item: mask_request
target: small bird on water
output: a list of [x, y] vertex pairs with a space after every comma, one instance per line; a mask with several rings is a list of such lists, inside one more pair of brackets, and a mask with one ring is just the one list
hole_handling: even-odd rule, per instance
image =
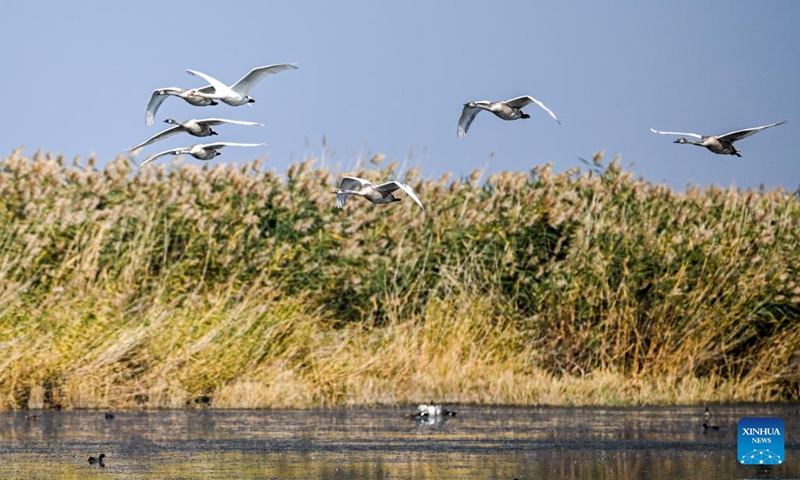
[[98, 464], [102, 467], [104, 467], [104, 464], [103, 459], [105, 458], [105, 454], [101, 453], [98, 457], [89, 457], [88, 460], [89, 464]]

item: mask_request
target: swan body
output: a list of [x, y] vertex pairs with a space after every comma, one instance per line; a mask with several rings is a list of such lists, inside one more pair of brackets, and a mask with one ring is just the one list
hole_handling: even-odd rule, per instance
[[185, 132], [197, 137], [213, 136], [218, 134], [210, 127], [225, 124], [234, 124], [252, 126], [263, 126], [263, 124], [252, 122], [213, 118], [201, 119], [202, 120], [193, 119], [182, 122], [169, 118], [163, 122], [175, 125], [153, 136], [141, 143], [130, 149], [131, 153], [135, 153], [142, 148], [149, 145], [180, 133]]
[[187, 70], [188, 73], [202, 78], [212, 85], [212, 92], [206, 89], [190, 90], [188, 95], [202, 98], [210, 100], [219, 100], [231, 106], [238, 106], [255, 102], [253, 98], [249, 96], [250, 89], [259, 81], [266, 76], [288, 70], [293, 70], [299, 68], [293, 64], [276, 64], [274, 65], [263, 66], [254, 68], [234, 84], [230, 86], [226, 85], [210, 75], [194, 70]]
[[531, 117], [522, 111], [522, 108], [532, 103], [534, 103], [544, 110], [560, 125], [560, 121], [552, 111], [540, 101], [531, 96], [526, 95], [503, 101], [472, 101], [465, 104], [458, 122], [458, 126], [457, 133], [459, 138], [466, 136], [468, 130], [478, 113], [484, 110], [494, 113], [498, 117], [504, 120], [510, 120], [527, 119]]
[[210, 160], [221, 154], [219, 150], [225, 147], [231, 146], [242, 147], [251, 147], [266, 146], [266, 143], [253, 144], [246, 143], [217, 142], [208, 144], [198, 144], [187, 147], [179, 148], [165, 151], [151, 156], [142, 162], [139, 166], [140, 168], [162, 156], [169, 155], [179, 155], [188, 154], [199, 160]]
[[357, 195], [365, 198], [373, 204], [383, 204], [401, 201], [401, 199], [393, 195], [394, 191], [401, 190], [413, 199], [424, 212], [425, 209], [417, 195], [409, 185], [396, 181], [392, 181], [377, 185], [367, 180], [356, 177], [345, 176], [341, 180], [337, 189], [332, 192], [336, 194], [335, 206], [342, 209], [350, 195]]
[[[710, 151], [717, 154], [741, 156], [740, 152], [734, 147], [734, 142], [739, 141], [763, 130], [786, 123], [786, 120], [762, 126], [733, 131], [723, 135], [702, 135], [694, 133], [675, 132], [661, 131], [650, 128], [653, 133], [665, 135], [680, 135], [683, 136], [672, 143], [685, 144], [690, 144], [705, 147]], [[695, 137], [700, 141], [693, 141], [684, 137]]]

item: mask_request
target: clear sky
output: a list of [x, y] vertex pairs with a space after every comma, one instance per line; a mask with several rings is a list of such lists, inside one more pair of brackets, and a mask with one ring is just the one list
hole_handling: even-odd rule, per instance
[[[238, 162], [263, 156], [278, 171], [307, 156], [323, 157], [326, 166], [348, 170], [360, 159], [380, 152], [404, 165], [421, 167], [424, 176], [436, 177], [445, 172], [467, 174], [476, 168], [524, 171], [551, 160], [562, 171], [603, 149], [609, 159], [617, 154], [639, 176], [681, 188], [687, 185], [783, 186], [794, 191], [800, 184], [800, 157], [797, 145], [800, 114], [800, 2], [791, 0], [635, 2], [561, 1], [321, 1], [45, 2], [33, 0], [6, 5], [0, 20], [3, 98], [0, 140], [0, 158], [21, 145], [29, 155], [39, 149], [84, 158], [94, 153], [101, 165], [167, 126], [162, 120], [216, 117], [262, 122], [266, 127], [219, 126], [216, 141], [269, 142], [263, 149], [227, 149], [215, 161]], [[175, 97], [165, 100], [152, 127], [144, 124], [145, 105], [155, 87], [202, 87], [202, 80], [185, 74], [187, 69], [199, 70], [231, 84], [256, 65], [297, 62], [300, 69], [266, 77], [252, 91], [254, 106], [193, 107]], [[535, 105], [525, 109], [533, 118], [507, 123], [485, 112], [478, 116], [465, 139], [456, 138], [456, 125], [463, 103], [470, 100], [500, 100], [526, 94], [539, 98], [563, 120], [560, 127]], [[738, 142], [743, 158], [713, 154], [702, 148], [671, 143], [678, 137], [654, 135], [648, 127], [713, 135], [779, 121], [789, 122]], [[138, 157], [207, 140], [181, 134], [146, 148]]]

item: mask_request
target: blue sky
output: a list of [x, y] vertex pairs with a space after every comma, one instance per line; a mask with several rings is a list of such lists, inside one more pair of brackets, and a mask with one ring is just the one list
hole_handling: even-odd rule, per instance
[[[269, 142], [264, 149], [227, 149], [215, 161], [236, 162], [268, 157], [266, 165], [282, 173], [289, 164], [309, 156], [323, 157], [327, 167], [350, 170], [358, 159], [380, 152], [404, 165], [421, 167], [424, 176], [436, 177], [447, 171], [461, 176], [476, 169], [525, 171], [551, 160], [560, 171], [603, 149], [609, 159], [617, 154], [640, 177], [681, 188], [687, 185], [783, 186], [794, 191], [800, 184], [800, 159], [794, 144], [800, 125], [800, 1], [547, 2], [417, 1], [391, 2], [346, 1], [200, 2], [18, 2], [5, 7], [1, 22], [4, 97], [0, 157], [23, 145], [29, 155], [40, 149], [73, 157], [95, 154], [101, 165], [167, 126], [162, 120], [218, 117], [262, 122], [266, 127], [220, 126], [215, 141]], [[301, 69], [267, 77], [250, 92], [257, 101], [253, 107], [193, 107], [174, 97], [164, 102], [152, 127], [144, 125], [145, 106], [153, 88], [204, 86], [185, 69], [205, 71], [230, 85], [254, 66], [297, 61]], [[507, 123], [485, 112], [477, 117], [466, 139], [456, 138], [456, 124], [464, 101], [499, 100], [526, 94], [539, 98], [563, 120], [561, 127], [535, 106], [526, 108], [532, 119]], [[744, 157], [715, 155], [700, 147], [672, 144], [676, 138], [652, 134], [648, 128], [715, 134], [780, 121], [790, 121], [737, 143]], [[137, 160], [157, 152], [204, 141], [184, 134], [147, 147]]]

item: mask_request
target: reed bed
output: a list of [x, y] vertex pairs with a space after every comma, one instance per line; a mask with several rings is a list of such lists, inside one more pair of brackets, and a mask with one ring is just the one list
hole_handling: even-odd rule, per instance
[[[336, 175], [309, 160], [292, 166], [283, 174], [265, 171], [257, 161], [239, 167], [220, 163], [159, 165], [136, 172], [121, 156], [98, 170], [92, 160], [66, 165], [63, 158], [40, 154], [28, 159], [16, 150], [0, 164], [0, 409], [51, 408], [298, 408], [410, 403], [420, 401], [520, 404], [615, 405], [800, 400], [800, 199], [785, 191], [689, 188], [682, 192], [637, 178], [615, 160], [604, 166], [600, 154], [589, 168], [555, 174], [549, 164], [526, 173], [499, 173], [480, 183], [480, 171], [461, 179], [424, 179], [414, 169], [404, 175], [429, 209], [425, 215], [410, 201], [378, 207], [353, 197], [343, 212], [332, 207]], [[355, 174], [378, 181], [393, 177], [396, 166], [378, 157]]]

